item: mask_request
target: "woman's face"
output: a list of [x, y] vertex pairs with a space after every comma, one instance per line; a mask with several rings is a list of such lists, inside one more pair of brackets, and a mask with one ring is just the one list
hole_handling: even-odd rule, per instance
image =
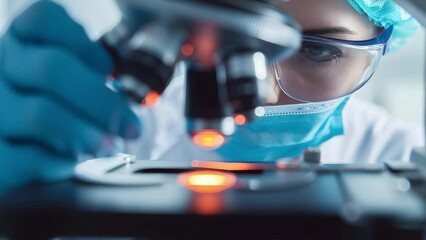
[[[293, 16], [300, 25], [303, 34], [324, 37], [328, 37], [346, 40], [365, 40], [373, 38], [377, 36], [380, 30], [365, 16], [360, 15], [346, 0], [290, 0], [289, 2], [281, 1], [276, 1], [276, 5]], [[316, 85], [320, 80], [329, 85], [324, 87], [329, 93], [325, 91], [320, 91], [326, 94], [333, 94], [332, 91], [341, 91], [346, 88], [352, 88], [351, 79], [360, 79], [369, 62], [369, 56], [356, 57], [339, 59], [339, 63], [331, 63], [326, 66], [318, 66], [318, 64], [306, 64], [305, 60], [295, 57], [281, 63], [281, 70], [288, 81], [288, 88], [299, 88], [303, 87], [307, 89], [307, 95], [319, 89]], [[272, 104], [282, 104], [301, 103], [289, 97], [280, 90], [278, 84], [274, 81], [275, 85], [270, 102]], [[339, 82], [341, 79], [347, 79], [346, 82]], [[318, 96], [319, 101], [322, 96]]]

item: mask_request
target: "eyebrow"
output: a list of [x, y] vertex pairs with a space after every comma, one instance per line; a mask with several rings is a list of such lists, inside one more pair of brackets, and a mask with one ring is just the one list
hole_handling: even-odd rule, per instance
[[309, 29], [303, 31], [302, 34], [305, 35], [318, 35], [335, 34], [355, 34], [355, 33], [347, 28], [343, 27], [330, 27], [328, 28]]

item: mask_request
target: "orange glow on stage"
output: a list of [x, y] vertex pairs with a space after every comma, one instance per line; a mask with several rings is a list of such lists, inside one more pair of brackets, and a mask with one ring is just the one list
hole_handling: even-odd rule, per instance
[[195, 192], [202, 193], [217, 193], [232, 188], [236, 184], [237, 180], [235, 175], [230, 173], [226, 173], [217, 171], [209, 171], [202, 170], [198, 171], [194, 171], [178, 174], [178, 183], [183, 186]]
[[268, 168], [264, 164], [254, 163], [232, 162], [221, 162], [209, 161], [193, 160], [191, 164], [193, 167], [198, 168], [205, 168], [218, 170], [233, 171], [240, 171], [259, 170], [264, 170]]
[[197, 213], [203, 215], [215, 215], [220, 213], [224, 210], [225, 206], [224, 200], [222, 195], [221, 194], [213, 193], [208, 193], [206, 194], [196, 194], [193, 199], [192, 206], [193, 210]]

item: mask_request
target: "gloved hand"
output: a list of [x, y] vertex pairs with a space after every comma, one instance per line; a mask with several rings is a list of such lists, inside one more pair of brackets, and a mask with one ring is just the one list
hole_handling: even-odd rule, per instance
[[15, 19], [7, 31], [0, 39], [0, 191], [35, 181], [50, 181], [63, 179], [71, 176], [79, 154], [84, 153], [93, 155], [114, 150], [114, 143], [117, 136], [128, 139], [135, 138], [139, 135], [141, 127], [138, 118], [129, 108], [124, 97], [109, 90], [105, 85], [106, 75], [112, 71], [113, 65], [112, 60], [100, 45], [89, 40], [83, 29], [68, 16], [63, 8], [49, 1], [40, 1], [33, 5]]

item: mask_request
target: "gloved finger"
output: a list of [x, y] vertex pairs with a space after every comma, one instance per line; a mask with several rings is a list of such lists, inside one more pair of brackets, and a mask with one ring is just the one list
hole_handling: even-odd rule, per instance
[[114, 153], [116, 148], [113, 136], [109, 136], [98, 128], [59, 105], [57, 102], [53, 101], [46, 96], [34, 94], [22, 94], [14, 92], [9, 86], [0, 81], [0, 115], [5, 117], [0, 118], [0, 136], [6, 139], [10, 140], [30, 142], [37, 142], [59, 153], [69, 153], [75, 155], [82, 152], [94, 155]]
[[51, 45], [59, 48], [63, 48], [67, 51], [77, 56], [87, 65], [100, 73], [105, 74], [111, 73], [113, 66], [113, 61], [106, 51], [101, 45], [91, 41], [88, 37], [83, 28], [73, 20], [69, 16], [62, 7], [51, 1], [39, 1], [34, 4], [16, 18], [10, 27], [9, 31], [25, 42], [43, 45]]
[[54, 181], [68, 179], [73, 175], [74, 168], [76, 164], [76, 161], [69, 157], [54, 154], [37, 146], [32, 145], [14, 144], [6, 141], [0, 138], [0, 192], [11, 188], [15, 188], [35, 181]]
[[45, 94], [59, 103], [64, 107], [91, 122], [96, 126], [109, 133], [127, 138], [134, 138], [138, 136], [140, 131], [140, 124], [138, 118], [130, 109], [124, 97], [113, 92], [105, 86], [105, 80], [102, 75], [92, 70], [80, 62], [78, 58], [60, 49], [46, 46], [44, 47], [38, 47], [31, 45], [23, 44], [6, 33], [1, 42], [0, 51], [2, 55], [0, 58], [0, 70], [9, 84], [20, 91], [35, 92], [41, 95]]

